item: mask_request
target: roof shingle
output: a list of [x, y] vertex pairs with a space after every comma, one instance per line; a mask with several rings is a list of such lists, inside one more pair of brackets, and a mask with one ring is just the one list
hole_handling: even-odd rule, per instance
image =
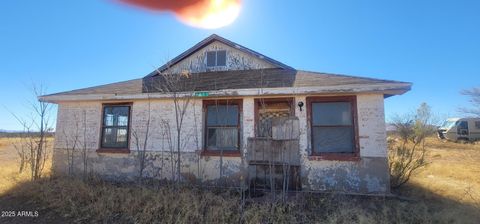
[[[190, 74], [187, 78], [183, 78], [181, 82], [185, 89], [183, 90], [208, 91], [234, 89], [278, 88], [303, 87], [343, 86], [349, 85], [390, 84], [405, 84], [409, 89], [410, 83], [386, 80], [352, 76], [333, 74], [304, 71], [279, 69], [261, 69], [259, 70], [250, 70], [228, 71], [198, 73]], [[141, 79], [137, 79], [70, 91], [53, 94], [46, 96], [98, 94], [113, 94], [117, 95], [140, 94], [146, 92], [171, 92], [166, 84], [167, 80], [161, 75], [151, 76]]]

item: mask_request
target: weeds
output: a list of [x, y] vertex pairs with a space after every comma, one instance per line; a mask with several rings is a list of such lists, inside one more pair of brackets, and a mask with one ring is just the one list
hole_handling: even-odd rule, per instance
[[35, 182], [27, 182], [19, 185], [11, 194], [25, 197], [41, 204], [45, 207], [65, 216], [78, 223], [102, 222], [107, 223], [428, 223], [445, 221], [441, 210], [431, 210], [425, 202], [404, 201], [392, 198], [303, 193], [292, 196], [285, 202], [264, 200], [260, 198], [248, 198], [242, 214], [240, 207], [241, 202], [238, 191], [230, 191], [210, 190], [186, 186], [175, 189], [173, 185], [151, 183], [142, 185], [136, 184], [116, 183], [106, 182], [95, 178], [86, 180], [69, 178], [53, 178]]

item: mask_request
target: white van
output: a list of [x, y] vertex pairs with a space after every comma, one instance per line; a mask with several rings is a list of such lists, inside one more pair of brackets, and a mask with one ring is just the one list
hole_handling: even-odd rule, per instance
[[438, 130], [438, 137], [442, 139], [446, 139], [455, 141], [460, 140], [469, 140], [473, 141], [476, 140], [480, 140], [480, 118], [448, 118], [442, 125]]

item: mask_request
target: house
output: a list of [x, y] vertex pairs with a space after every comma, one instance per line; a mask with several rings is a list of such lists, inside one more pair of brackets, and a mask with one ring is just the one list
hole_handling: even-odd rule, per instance
[[[336, 191], [352, 193], [383, 194], [389, 192], [389, 178], [384, 110], [384, 99], [410, 91], [411, 83], [298, 70], [217, 35], [212, 35], [144, 77], [138, 79], [41, 96], [40, 100], [58, 104], [58, 109], [54, 157], [54, 171], [61, 174], [72, 170], [92, 172], [107, 178], [126, 179], [135, 178], [142, 167], [142, 176], [167, 180], [198, 181], [209, 184], [223, 184], [231, 186], [252, 186], [259, 189], [278, 188], [314, 191]], [[138, 161], [145, 149], [145, 158], [143, 168]]]

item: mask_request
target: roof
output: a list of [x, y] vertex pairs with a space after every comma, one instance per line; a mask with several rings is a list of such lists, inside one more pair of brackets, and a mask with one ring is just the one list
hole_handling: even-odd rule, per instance
[[[289, 66], [214, 34], [213, 34], [159, 68], [142, 78], [126, 81], [80, 89], [52, 94], [39, 97], [40, 100], [54, 102], [84, 100], [121, 100], [144, 99], [147, 94], [149, 98], [155, 93], [158, 98], [168, 98], [168, 93], [186, 91], [209, 91], [209, 96], [224, 96], [229, 94], [249, 96], [261, 95], [298, 94], [311, 94], [352, 93], [369, 92], [382, 93], [387, 97], [393, 95], [402, 94], [410, 90], [412, 83], [335, 74], [296, 70]], [[165, 70], [214, 41], [218, 41], [272, 64], [275, 68], [263, 69], [235, 70], [202, 72], [189, 74], [188, 77], [178, 74], [162, 74]], [[166, 75], [177, 77], [181, 84], [171, 85], [172, 83], [166, 79]]]
[[[332, 86], [372, 84], [389, 84], [394, 83], [398, 84], [403, 82], [352, 76], [304, 71], [291, 69], [287, 70], [281, 69], [259, 69], [255, 70], [243, 70], [227, 71], [207, 72], [190, 74], [189, 78], [184, 78], [181, 83], [187, 87], [183, 91], [195, 90], [196, 91], [205, 91], [233, 89], [277, 88], [294, 87], [309, 87]], [[144, 92], [171, 92], [171, 89], [159, 88], [167, 86], [164, 76], [159, 75], [144, 78]]]
[[166, 70], [204, 47], [215, 41], [218, 41], [226, 45], [236, 49], [253, 56], [259, 59], [267, 61], [273, 65], [278, 68], [289, 69], [293, 69], [293, 68], [280, 62], [273, 59], [257, 52], [241, 45], [224, 38], [215, 34], [212, 34], [192, 47], [171, 60], [166, 63], [146, 76], [147, 77], [152, 76], [158, 73], [158, 71], [162, 72]]
[[[324, 73], [296, 70], [291, 69], [287, 70], [283, 69], [260, 69], [256, 70], [244, 70], [196, 73], [182, 79], [182, 86], [189, 90], [202, 91], [234, 90], [245, 89], [265, 89], [280, 88], [285, 89], [290, 88], [327, 87], [330, 92], [359, 92], [358, 87], [368, 87], [371, 89], [363, 88], [362, 91], [383, 91], [394, 90], [396, 94], [400, 94], [410, 90], [411, 83], [379, 79]], [[62, 96], [100, 95], [105, 94], [115, 96], [141, 94], [147, 92], [154, 93], [152, 92], [168, 93], [173, 91], [168, 86], [164, 76], [153, 76], [121, 82], [64, 92], [43, 96], [44, 100], [52, 100]]]
[[135, 79], [127, 81], [118, 82], [109, 84], [102, 85], [86, 88], [79, 89], [51, 94], [43, 96], [42, 97], [56, 96], [67, 95], [77, 95], [100, 94], [123, 94], [121, 95], [130, 94], [135, 94], [142, 93], [142, 80], [140, 77], [139, 79]]

